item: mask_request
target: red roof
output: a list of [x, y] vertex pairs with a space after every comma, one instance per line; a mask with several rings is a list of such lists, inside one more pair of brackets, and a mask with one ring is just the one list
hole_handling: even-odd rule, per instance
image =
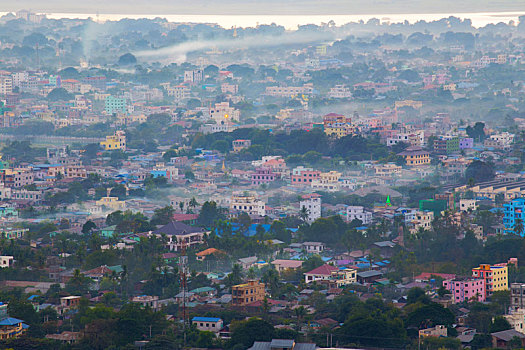
[[176, 221], [182, 221], [195, 220], [198, 218], [198, 214], [190, 214], [180, 213], [177, 213], [173, 214], [173, 220]]
[[331, 275], [331, 273], [338, 270], [338, 268], [332, 265], [331, 265], [326, 264], [321, 266], [306, 273], [304, 274], [321, 275]]

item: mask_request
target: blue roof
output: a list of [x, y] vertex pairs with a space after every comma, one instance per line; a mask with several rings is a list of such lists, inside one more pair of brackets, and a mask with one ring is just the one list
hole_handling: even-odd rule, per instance
[[22, 323], [25, 321], [18, 319], [10, 317], [9, 317], [2, 319], [0, 322], [0, 326], [10, 326]]
[[191, 320], [193, 321], [202, 322], [218, 322], [222, 319], [219, 318], [211, 317], [195, 317]]

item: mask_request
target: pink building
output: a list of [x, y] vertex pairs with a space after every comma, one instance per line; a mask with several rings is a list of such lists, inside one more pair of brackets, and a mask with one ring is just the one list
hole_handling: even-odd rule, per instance
[[465, 278], [457, 278], [443, 281], [443, 286], [453, 294], [453, 303], [459, 303], [473, 299], [481, 302], [485, 301], [486, 292], [485, 291], [485, 279], [463, 277]]
[[267, 168], [259, 168], [251, 175], [252, 185], [257, 185], [266, 184], [275, 181], [276, 177], [276, 176], [272, 171], [271, 169]]
[[311, 168], [298, 167], [292, 170], [291, 181], [292, 185], [306, 185], [310, 186], [313, 179], [314, 180], [319, 179], [320, 177], [321, 172], [316, 170], [314, 170]]

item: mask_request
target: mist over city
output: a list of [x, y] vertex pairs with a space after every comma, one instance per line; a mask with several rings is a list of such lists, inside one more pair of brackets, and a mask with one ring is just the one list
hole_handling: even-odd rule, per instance
[[0, 349], [163, 349], [284, 350], [350, 349], [525, 349], [525, 77], [525, 1], [333, 0], [122, 1], [20, 0], [0, 3]]

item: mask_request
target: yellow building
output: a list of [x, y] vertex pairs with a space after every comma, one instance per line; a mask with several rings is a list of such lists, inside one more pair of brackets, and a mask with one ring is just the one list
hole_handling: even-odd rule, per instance
[[488, 264], [480, 264], [480, 266], [472, 269], [472, 275], [473, 277], [485, 279], [486, 289], [486, 297], [491, 296], [494, 292], [508, 290], [508, 268], [506, 263], [499, 264], [492, 265]]
[[119, 202], [118, 197], [112, 197], [106, 196], [108, 197], [102, 197], [100, 200], [96, 201], [96, 205], [100, 207], [105, 207], [111, 210], [112, 211], [124, 210], [125, 208], [125, 201], [120, 201]]
[[351, 119], [339, 114], [334, 113], [330, 113], [323, 117], [323, 125], [325, 134], [330, 137], [339, 138], [349, 135], [355, 134], [355, 128], [352, 124]]
[[422, 148], [417, 146], [413, 146], [408, 148], [404, 151], [398, 154], [399, 155], [405, 158], [406, 165], [413, 167], [421, 166], [430, 164], [430, 153]]
[[242, 306], [258, 301], [262, 301], [265, 297], [265, 284], [257, 281], [250, 281], [243, 284], [232, 286], [232, 304], [238, 306]]
[[106, 136], [106, 140], [99, 143], [106, 150], [125, 150], [126, 148], [126, 139], [125, 132], [120, 130], [114, 133], [114, 135], [110, 135]]

